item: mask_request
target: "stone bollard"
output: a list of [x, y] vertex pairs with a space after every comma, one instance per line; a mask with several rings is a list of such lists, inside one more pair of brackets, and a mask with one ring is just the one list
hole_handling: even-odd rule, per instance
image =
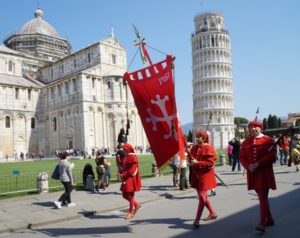
[[152, 174], [154, 177], [158, 177], [159, 175], [159, 171], [157, 167], [157, 166], [155, 159], [152, 163]]
[[221, 154], [219, 160], [220, 164], [222, 165], [226, 165], [226, 161], [225, 156], [224, 154]]
[[41, 192], [47, 193], [49, 191], [48, 180], [48, 174], [46, 172], [42, 172], [37, 175], [37, 189], [39, 193], [43, 193]]

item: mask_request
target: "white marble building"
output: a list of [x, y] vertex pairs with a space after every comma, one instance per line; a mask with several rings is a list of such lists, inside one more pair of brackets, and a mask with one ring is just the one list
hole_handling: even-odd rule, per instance
[[131, 122], [128, 142], [135, 146], [141, 146], [146, 148], [147, 140], [129, 89], [127, 101], [126, 92], [122, 77], [126, 69], [126, 51], [113, 34], [107, 38], [71, 54], [70, 43], [59, 35], [52, 26], [43, 19], [43, 11], [38, 8], [35, 12], [35, 18], [24, 25], [19, 32], [13, 34], [4, 40], [4, 45], [0, 45], [0, 90], [1, 94], [0, 109], [0, 127], [4, 128], [0, 136], [0, 157], [19, 155], [21, 152], [28, 153], [51, 155], [55, 150], [73, 148], [86, 151], [90, 154], [93, 148], [108, 148], [112, 153], [116, 146], [117, 136], [121, 128], [126, 126], [127, 115]]
[[[193, 66], [192, 65], [193, 74], [193, 130], [203, 129], [209, 131], [211, 142], [216, 148], [226, 148], [230, 139], [234, 138], [234, 116], [233, 93], [233, 83], [231, 57], [231, 40], [229, 32], [225, 28], [223, 15], [218, 13], [204, 13], [194, 17], [195, 31], [192, 35], [192, 58]], [[211, 120], [209, 126], [207, 126], [211, 114]]]

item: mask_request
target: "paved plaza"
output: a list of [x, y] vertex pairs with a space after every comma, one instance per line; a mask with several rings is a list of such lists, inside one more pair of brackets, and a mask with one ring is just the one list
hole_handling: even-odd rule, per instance
[[[165, 176], [143, 179], [143, 190], [137, 193], [135, 198], [142, 203], [142, 208], [132, 220], [125, 220], [128, 204], [121, 196], [120, 189], [120, 184], [112, 184], [107, 192], [102, 194], [92, 193], [85, 191], [72, 191], [72, 200], [76, 203], [76, 207], [56, 209], [53, 203], [60, 196], [61, 192], [36, 195], [0, 201], [0, 236], [7, 237], [63, 237], [165, 237], [255, 237], [261, 235], [254, 229], [257, 224], [259, 215], [258, 202], [256, 195], [253, 191], [246, 191], [246, 179], [242, 172], [231, 172], [230, 166], [221, 166], [216, 168], [217, 173], [229, 187], [218, 186], [216, 196], [210, 198], [213, 205], [218, 214], [218, 219], [211, 222], [201, 222], [199, 230], [193, 230], [192, 225], [198, 200], [196, 196], [196, 192], [192, 189], [181, 191], [172, 187], [172, 176]], [[275, 165], [276, 178], [278, 189], [270, 192], [270, 202], [276, 225], [266, 230], [265, 237], [300, 237], [300, 229], [298, 223], [300, 211], [299, 207], [300, 195], [300, 173], [296, 173], [294, 167], [290, 167]], [[203, 217], [208, 215], [205, 209]]]

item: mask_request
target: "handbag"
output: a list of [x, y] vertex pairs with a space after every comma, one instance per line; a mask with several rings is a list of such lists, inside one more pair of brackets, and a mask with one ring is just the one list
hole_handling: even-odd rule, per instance
[[60, 178], [59, 168], [59, 164], [57, 165], [56, 166], [53, 172], [52, 173], [51, 178], [55, 180], [59, 180]]
[[97, 174], [99, 175], [103, 175], [104, 173], [104, 168], [100, 165], [99, 164], [96, 168]]

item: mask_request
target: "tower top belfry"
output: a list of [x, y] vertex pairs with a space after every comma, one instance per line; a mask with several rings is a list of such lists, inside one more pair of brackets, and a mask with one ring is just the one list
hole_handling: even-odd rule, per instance
[[195, 33], [211, 31], [226, 31], [225, 28], [224, 18], [223, 14], [215, 12], [213, 13], [209, 12], [211, 13], [205, 13], [198, 15], [194, 18], [195, 28]]

